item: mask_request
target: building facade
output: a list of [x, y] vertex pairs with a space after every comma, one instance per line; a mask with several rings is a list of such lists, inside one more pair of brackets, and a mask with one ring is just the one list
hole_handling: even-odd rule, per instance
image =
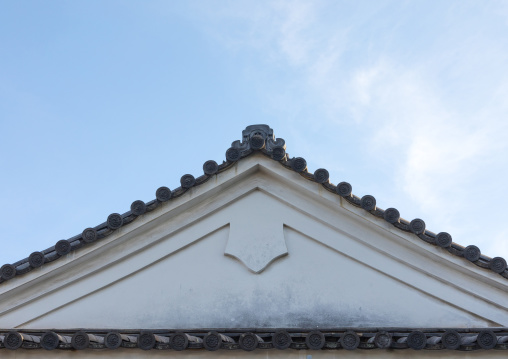
[[235, 141], [227, 151], [225, 162], [206, 161], [201, 176], [183, 175], [178, 189], [160, 187], [151, 202], [134, 201], [128, 213], [110, 215], [105, 222], [18, 262], [2, 266], [0, 288], [0, 357], [11, 358], [100, 358], [153, 358], [170, 356], [186, 358], [390, 358], [395, 357], [432, 358], [505, 358], [508, 354], [508, 274], [504, 258], [483, 256], [475, 245], [465, 247], [453, 242], [449, 233], [429, 231], [422, 219], [404, 220], [395, 208], [379, 209], [373, 196], [355, 197], [349, 183], [332, 184], [325, 169], [309, 172], [304, 158], [287, 156], [285, 140], [274, 137], [272, 129], [265, 125], [252, 125], [243, 130], [242, 140]]

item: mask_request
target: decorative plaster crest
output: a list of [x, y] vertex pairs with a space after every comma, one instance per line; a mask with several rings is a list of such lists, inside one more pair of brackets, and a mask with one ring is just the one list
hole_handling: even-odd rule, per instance
[[257, 196], [258, 191], [255, 191], [253, 196], [249, 200], [250, 204], [244, 212], [230, 223], [230, 228], [229, 237], [225, 251], [225, 254], [235, 258], [242, 262], [249, 270], [257, 274], [262, 272], [270, 264], [277, 259], [288, 254], [287, 247], [285, 241], [283, 227], [284, 225], [282, 216], [277, 209], [269, 205], [262, 206], [263, 196]]

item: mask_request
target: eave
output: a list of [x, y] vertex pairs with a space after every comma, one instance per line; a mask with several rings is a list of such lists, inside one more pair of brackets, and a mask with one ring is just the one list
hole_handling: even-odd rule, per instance
[[336, 185], [330, 182], [328, 171], [324, 169], [318, 169], [312, 173], [308, 171], [305, 159], [301, 157], [291, 157], [285, 152], [286, 147], [284, 139], [276, 139], [271, 129], [265, 125], [253, 125], [244, 130], [242, 141], [234, 141], [232, 145], [226, 152], [226, 161], [219, 165], [213, 160], [205, 162], [203, 166], [203, 174], [198, 177], [188, 174], [183, 175], [180, 180], [180, 186], [173, 190], [166, 187], [160, 187], [156, 192], [156, 198], [146, 203], [139, 200], [133, 202], [130, 210], [122, 214], [114, 213], [109, 216], [106, 221], [98, 225], [86, 229], [81, 233], [67, 239], [58, 241], [55, 245], [44, 250], [34, 252], [28, 257], [13, 263], [3, 265], [0, 269], [0, 284], [16, 277], [23, 275], [90, 245], [109, 236], [122, 227], [127, 226], [145, 216], [159, 207], [184, 195], [194, 187], [199, 187], [218, 174], [229, 170], [237, 164], [255, 153], [259, 153], [277, 162], [286, 169], [297, 173], [307, 180], [318, 184], [328, 191], [342, 198], [351, 205], [364, 211], [375, 217], [382, 219], [399, 230], [414, 235], [427, 244], [445, 249], [450, 255], [464, 259], [463, 266], [468, 266], [468, 262], [508, 279], [508, 271], [505, 259], [500, 257], [493, 258], [483, 255], [475, 245], [464, 246], [452, 241], [452, 237], [446, 232], [435, 233], [425, 228], [425, 222], [419, 218], [409, 221], [401, 218], [399, 211], [394, 208], [382, 209], [376, 206], [375, 196], [366, 195], [361, 198], [352, 194], [352, 187], [349, 183], [341, 182]]

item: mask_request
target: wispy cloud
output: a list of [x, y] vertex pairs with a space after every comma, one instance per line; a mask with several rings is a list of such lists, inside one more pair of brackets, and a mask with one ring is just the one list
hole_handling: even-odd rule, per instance
[[274, 11], [278, 13], [281, 21], [278, 29], [279, 35], [278, 40], [278, 44], [282, 53], [287, 59], [290, 65], [295, 66], [301, 66], [312, 62], [310, 58], [312, 54], [311, 50], [315, 45], [313, 39], [305, 34], [316, 20], [315, 8], [312, 3], [306, 2], [298, 2], [294, 3], [284, 2], [278, 2], [274, 4]]
[[[270, 78], [270, 83], [261, 85], [266, 91], [266, 100], [281, 116], [292, 108], [291, 122], [309, 123], [309, 110], [320, 119], [312, 123], [312, 131], [321, 131], [325, 128], [344, 134], [343, 138], [360, 135], [365, 141], [347, 142], [357, 162], [370, 161], [374, 171], [380, 174], [376, 179], [390, 183], [386, 195], [397, 203], [407, 203], [409, 215], [422, 215], [434, 231], [450, 231], [458, 243], [475, 243], [508, 257], [507, 237], [491, 226], [486, 226], [477, 211], [502, 223], [505, 207], [490, 200], [486, 193], [494, 191], [504, 204], [508, 199], [508, 193], [504, 193], [499, 178], [508, 175], [507, 137], [508, 89], [508, 41], [500, 35], [508, 30], [506, 4], [493, 2], [488, 8], [457, 2], [441, 5], [439, 9], [430, 10], [418, 2], [395, 7], [389, 2], [366, 8], [311, 1], [290, 2], [272, 2], [259, 6], [229, 8], [229, 14], [220, 13], [221, 21], [242, 21], [239, 33], [249, 35], [237, 37], [221, 33], [222, 41], [240, 44], [236, 51], [254, 49], [265, 61], [265, 67], [277, 65], [290, 74], [280, 78]], [[307, 136], [295, 130], [291, 133], [296, 137]], [[309, 147], [300, 150], [309, 154], [313, 149]]]

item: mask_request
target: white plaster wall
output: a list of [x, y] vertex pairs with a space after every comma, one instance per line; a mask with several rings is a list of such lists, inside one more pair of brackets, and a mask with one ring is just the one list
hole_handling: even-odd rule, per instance
[[[235, 223], [235, 217], [244, 217], [243, 208], [260, 208], [267, 206], [279, 213], [280, 237], [272, 238], [273, 241], [282, 241], [287, 247], [287, 255], [277, 259], [262, 272], [256, 274], [236, 259], [224, 254], [228, 241], [244, 241], [253, 242], [257, 240], [256, 225], [242, 233], [236, 233], [242, 238], [233, 238], [227, 225], [201, 238], [192, 238], [192, 227], [164, 240], [168, 243], [179, 237], [185, 237], [190, 244], [172, 254], [96, 291], [52, 311], [20, 324], [25, 328], [217, 328], [282, 327], [295, 328], [368, 327], [425, 327], [448, 326], [458, 327], [489, 326], [490, 322], [415, 289], [418, 284], [419, 276], [414, 276], [414, 283], [404, 283], [344, 255], [321, 242], [319, 236], [330, 236], [327, 232], [317, 231], [316, 239], [305, 235], [284, 224], [301, 215], [291, 208], [261, 191], [253, 191], [210, 216], [209, 220], [221, 224], [226, 218]], [[300, 221], [301, 230], [305, 231], [309, 225], [317, 229], [324, 226], [314, 221], [309, 224]], [[332, 232], [339, 249], [345, 235]], [[263, 224], [262, 218], [252, 218], [254, 223]], [[259, 252], [253, 247], [250, 254], [255, 257]], [[115, 271], [115, 267], [109, 267], [107, 271]], [[368, 263], [368, 257], [359, 259]]]
[[26, 328], [40, 328], [67, 327], [108, 328], [202, 328], [297, 327], [308, 328], [381, 326], [386, 327], [430, 327], [449, 324], [453, 326], [488, 326], [487, 322], [415, 291], [406, 285], [388, 277], [346, 257], [299, 233], [286, 227], [285, 231], [289, 254], [275, 262], [260, 274], [251, 273], [237, 260], [224, 256], [229, 230], [225, 227], [177, 253], [114, 284], [23, 325]]
[[117, 328], [298, 327], [315, 328], [348, 326], [463, 327], [508, 326], [508, 297], [505, 283], [495, 275], [429, 245], [346, 203], [338, 196], [261, 156], [253, 156], [183, 196], [159, 208], [109, 237], [63, 259], [8, 282], [0, 290], [0, 328]]

